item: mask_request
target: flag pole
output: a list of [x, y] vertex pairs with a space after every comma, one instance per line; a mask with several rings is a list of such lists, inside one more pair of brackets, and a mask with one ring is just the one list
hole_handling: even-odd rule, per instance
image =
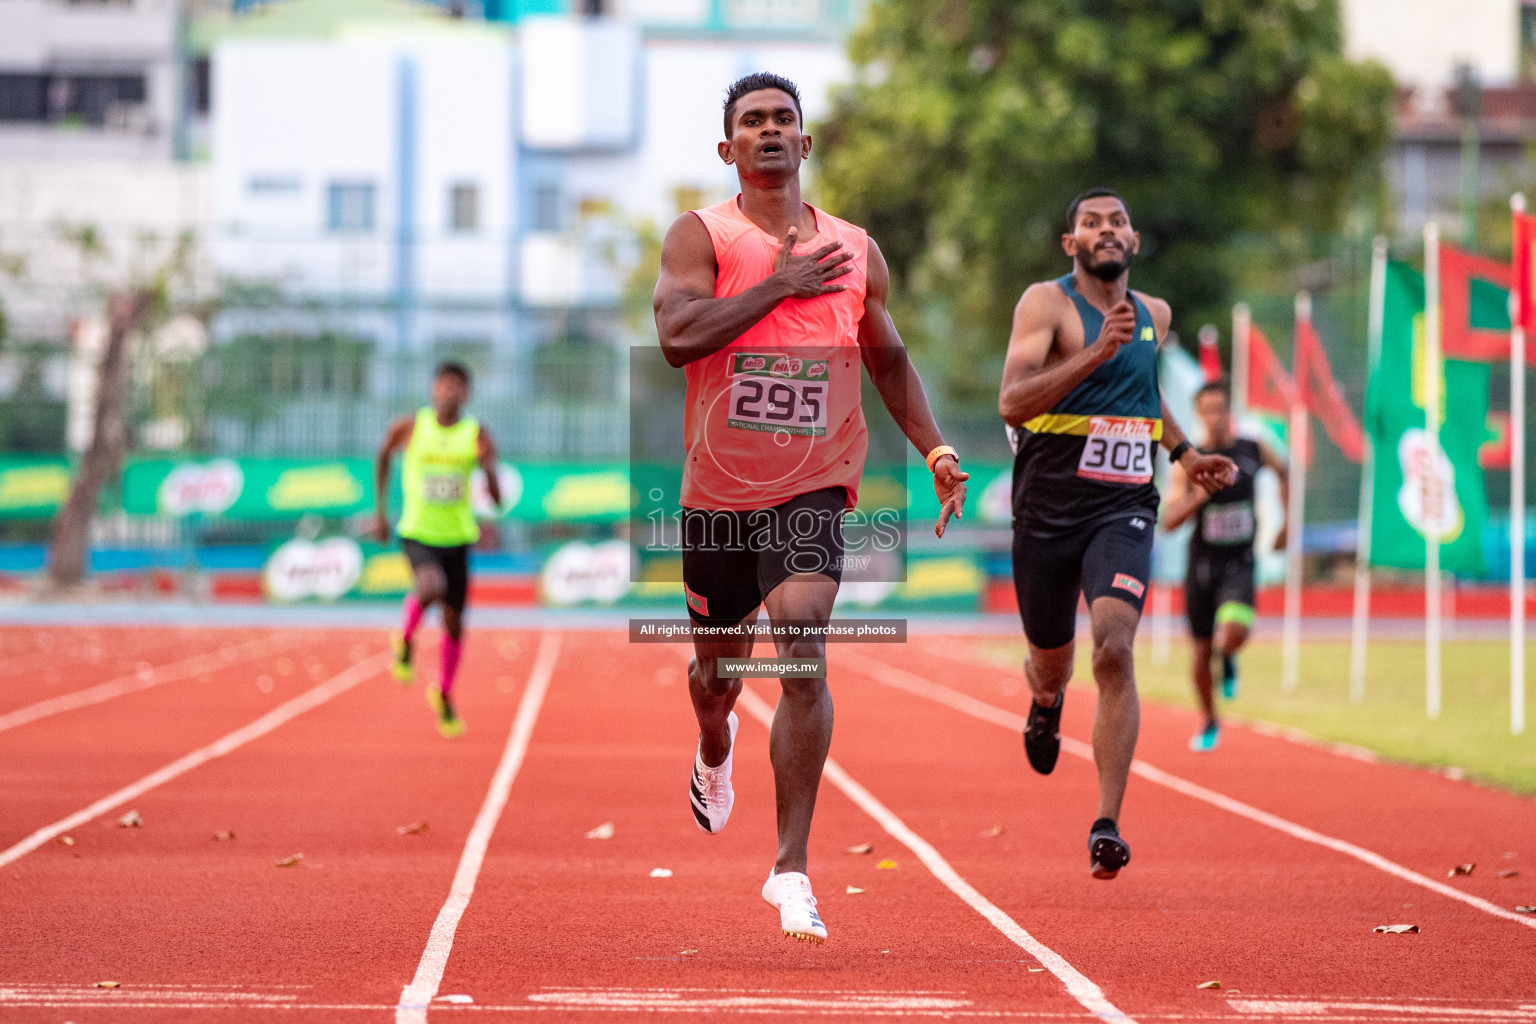
[[1298, 689], [1302, 579], [1302, 539], [1303, 535], [1309, 423], [1303, 395], [1307, 384], [1304, 374], [1309, 373], [1303, 349], [1299, 342], [1301, 327], [1311, 319], [1311, 300], [1308, 291], [1299, 291], [1295, 300], [1297, 342], [1294, 347], [1293, 363], [1296, 385], [1290, 415], [1289, 435], [1290, 459], [1290, 482], [1286, 518], [1287, 540], [1282, 659], [1282, 691], [1289, 693]]
[[1446, 499], [1440, 492], [1439, 461], [1440, 457], [1441, 363], [1440, 254], [1438, 224], [1431, 219], [1424, 226], [1425, 262], [1424, 396], [1427, 457], [1424, 474], [1426, 565], [1425, 569], [1426, 715], [1431, 719], [1439, 717], [1441, 707], [1441, 626], [1440, 532], [1441, 506]]
[[1242, 302], [1233, 306], [1233, 327], [1231, 351], [1231, 401], [1230, 406], [1235, 426], [1235, 432], [1241, 433], [1243, 421], [1247, 414], [1247, 403], [1249, 379], [1249, 349], [1251, 318], [1249, 307]]
[[[1525, 325], [1530, 312], [1523, 307], [1523, 300], [1531, 294], [1531, 280], [1512, 281], [1511, 297], [1514, 314], [1511, 318], [1511, 364], [1510, 432], [1511, 438], [1510, 604], [1510, 726], [1512, 735], [1522, 735], [1525, 725], [1525, 564], [1525, 399], [1526, 347]], [[1514, 234], [1515, 245], [1525, 244], [1528, 252], [1515, 255], [1512, 266], [1530, 276], [1532, 271], [1529, 236], [1517, 228]], [[1517, 192], [1511, 199], [1512, 212], [1518, 221], [1525, 213], [1525, 195]]]
[[[1349, 697], [1352, 704], [1364, 701], [1370, 606], [1371, 577], [1372, 519], [1374, 503], [1374, 469], [1375, 455], [1374, 436], [1368, 428], [1364, 433], [1364, 446], [1359, 494], [1353, 612], [1352, 619]], [[1368, 343], [1367, 380], [1371, 381], [1377, 370], [1384, 326], [1385, 284], [1388, 242], [1385, 236], [1378, 236], [1373, 240], [1368, 315]]]

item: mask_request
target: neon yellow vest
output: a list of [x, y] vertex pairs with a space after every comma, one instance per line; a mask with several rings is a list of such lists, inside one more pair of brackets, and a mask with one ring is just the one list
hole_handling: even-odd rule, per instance
[[402, 471], [404, 506], [397, 533], [402, 537], [440, 548], [474, 543], [481, 535], [471, 505], [470, 478], [478, 460], [479, 423], [466, 415], [450, 427], [439, 425], [434, 409], [427, 407], [417, 413], [411, 438], [404, 452]]

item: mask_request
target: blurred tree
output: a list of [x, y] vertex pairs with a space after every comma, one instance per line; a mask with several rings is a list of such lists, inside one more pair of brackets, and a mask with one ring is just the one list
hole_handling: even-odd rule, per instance
[[1377, 201], [1381, 150], [1388, 138], [1393, 82], [1384, 67], [1343, 57], [1338, 0], [903, 0], [882, 0], [850, 43], [857, 79], [837, 95], [829, 120], [818, 127], [819, 188], [828, 208], [869, 228], [891, 264], [900, 325], [961, 401], [995, 398], [996, 374], [1016, 299], [1028, 283], [1060, 275], [1069, 267], [1058, 243], [1069, 199], [1086, 188], [1107, 184], [1127, 197], [1143, 245], [1133, 277], [1136, 287], [1171, 300], [1177, 330], [1192, 337], [1205, 320], [1224, 321], [1248, 240], [1257, 235], [1338, 230], [1352, 205]]

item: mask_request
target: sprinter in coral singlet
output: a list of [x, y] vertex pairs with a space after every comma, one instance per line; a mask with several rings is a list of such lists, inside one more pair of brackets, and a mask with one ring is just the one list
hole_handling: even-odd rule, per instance
[[1078, 595], [1087, 602], [1092, 632], [1092, 670], [1099, 690], [1092, 744], [1099, 775], [1099, 807], [1089, 834], [1090, 869], [1095, 878], [1112, 879], [1131, 857], [1117, 824], [1139, 728], [1139, 704], [1134, 680], [1133, 643], [1149, 581], [1158, 496], [1153, 481], [1155, 448], [1160, 443], [1193, 483], [1214, 492], [1231, 483], [1234, 467], [1229, 458], [1192, 449], [1160, 398], [1156, 352], [1172, 321], [1168, 303], [1128, 289], [1129, 265], [1140, 244], [1127, 203], [1109, 189], [1090, 189], [1071, 202], [1061, 243], [1074, 268], [1068, 275], [1028, 287], [1016, 307], [998, 405], [1016, 452], [1013, 476], [1013, 568], [1017, 598], [1028, 645], [1024, 671], [1033, 699], [1023, 740], [1030, 765], [1042, 775], [1053, 771], [1060, 749], [1059, 727], [1067, 683], [1072, 676]]
[[[863, 230], [802, 202], [798, 170], [811, 151], [795, 84], [773, 74], [753, 74], [734, 83], [727, 92], [719, 157], [737, 170], [741, 193], [718, 205], [681, 215], [666, 235], [654, 304], [660, 343], [669, 364], [687, 372], [683, 487], [683, 584], [689, 615], [696, 624], [732, 626], [756, 619], [761, 604], [774, 622], [827, 623], [842, 576], [844, 511], [854, 508], [869, 440], [859, 397], [865, 370], [906, 436], [927, 461], [941, 509], [936, 531], [942, 538], [948, 518], [962, 514], [967, 476], [937, 427], [886, 306], [890, 275], [878, 248]], [[776, 785], [779, 849], [761, 895], [779, 911], [782, 934], [817, 944], [827, 939], [806, 872], [807, 843], [819, 783], [831, 738], [833, 705], [823, 676], [785, 676], [769, 742]], [[696, 637], [688, 684], [701, 733], [689, 788], [693, 817], [705, 832], [719, 832], [732, 809], [731, 759], [742, 679], [721, 673], [720, 660], [746, 658], [753, 647], [751, 636]], [[823, 658], [823, 639], [776, 640], [780, 658]]]

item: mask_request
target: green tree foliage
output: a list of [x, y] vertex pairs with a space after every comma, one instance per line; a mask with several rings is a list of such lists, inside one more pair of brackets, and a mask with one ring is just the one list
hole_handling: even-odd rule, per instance
[[1170, 299], [1181, 334], [1224, 315], [1241, 262], [1242, 239], [1265, 233], [1335, 231], [1351, 206], [1376, 196], [1380, 153], [1388, 137], [1393, 82], [1383, 66], [1344, 58], [1337, 0], [879, 0], [851, 45], [857, 80], [837, 96], [829, 121], [818, 127], [819, 190], [829, 208], [868, 227], [892, 265], [904, 331], [943, 369], [956, 398], [993, 394], [1013, 304], [1028, 283], [1060, 275], [1069, 267], [1058, 244], [1069, 199], [1084, 188], [1106, 184], [1127, 196], [1143, 245], [1133, 277], [1138, 288]]

